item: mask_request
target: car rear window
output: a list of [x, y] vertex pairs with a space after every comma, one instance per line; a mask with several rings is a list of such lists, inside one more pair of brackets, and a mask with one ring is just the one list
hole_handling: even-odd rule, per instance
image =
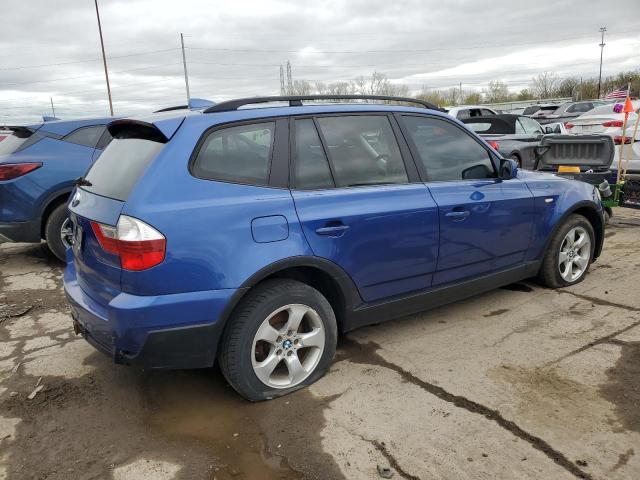
[[159, 152], [164, 144], [156, 141], [137, 138], [119, 138], [112, 141], [92, 166], [86, 176], [87, 182], [91, 184], [82, 187], [93, 193], [125, 202], [136, 183], [152, 160]]
[[34, 135], [32, 131], [27, 129], [20, 129], [12, 132], [3, 139], [0, 143], [0, 155], [6, 155], [14, 153], [23, 149], [39, 140], [42, 137]]

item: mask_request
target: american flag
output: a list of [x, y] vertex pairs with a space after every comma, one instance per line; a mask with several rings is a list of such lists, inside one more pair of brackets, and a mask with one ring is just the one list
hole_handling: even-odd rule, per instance
[[606, 99], [626, 98], [629, 92], [629, 88], [627, 84], [626, 86], [622, 87], [611, 92], [606, 95], [605, 98]]

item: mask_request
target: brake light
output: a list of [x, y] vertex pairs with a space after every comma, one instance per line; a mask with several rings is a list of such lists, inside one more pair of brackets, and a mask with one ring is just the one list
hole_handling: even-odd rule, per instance
[[158, 231], [144, 222], [132, 217], [121, 215], [115, 227], [91, 221], [92, 229], [102, 249], [107, 252], [119, 257], [121, 267], [126, 270], [135, 271], [146, 270], [161, 263], [165, 259], [166, 238]]
[[491, 148], [492, 148], [496, 151], [500, 150], [499, 149], [499, 142], [495, 140], [487, 140], [487, 142]]
[[605, 127], [622, 127], [623, 125], [623, 121], [619, 120], [613, 120], [611, 121], [606, 121], [602, 123], [602, 126]]
[[11, 179], [17, 178], [26, 174], [41, 167], [43, 163], [22, 163], [18, 164], [0, 164], [0, 181], [13, 180]]
[[568, 122], [566, 123], [565, 124], [565, 128], [569, 130], [573, 128], [574, 126], [575, 125], [569, 122]]
[[619, 145], [623, 143], [623, 138], [625, 144], [629, 144], [633, 142], [632, 141], [631, 137], [615, 136], [613, 138], [615, 144], [618, 145]]

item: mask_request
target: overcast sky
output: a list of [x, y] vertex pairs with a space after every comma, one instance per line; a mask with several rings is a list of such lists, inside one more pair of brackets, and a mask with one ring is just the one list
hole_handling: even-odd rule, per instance
[[[347, 80], [376, 71], [384, 73], [394, 82], [407, 84], [413, 93], [426, 88], [447, 88], [462, 83], [465, 90], [480, 89], [491, 79], [500, 79], [516, 91], [529, 85], [531, 77], [547, 69], [561, 76], [597, 76], [599, 60], [599, 26], [606, 26], [603, 75], [640, 68], [640, 0], [422, 0], [308, 0], [289, 1], [267, 0], [99, 0], [101, 18], [116, 115], [145, 112], [186, 102], [179, 34], [184, 32], [191, 96], [219, 100], [236, 97], [279, 93], [279, 65], [290, 61], [294, 79], [329, 81]], [[58, 118], [106, 115], [108, 111], [94, 0], [3, 0], [0, 21], [0, 124], [38, 119], [43, 114], [51, 114], [49, 98], [53, 98]]]

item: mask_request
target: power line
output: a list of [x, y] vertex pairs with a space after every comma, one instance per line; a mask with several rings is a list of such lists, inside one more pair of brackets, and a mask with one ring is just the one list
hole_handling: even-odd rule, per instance
[[[1, 67], [0, 71], [5, 71], [27, 69], [46, 67], [55, 66], [59, 66], [77, 64], [102, 61], [101, 57], [93, 59], [87, 59], [74, 61], [53, 63], [12, 67]], [[171, 48], [169, 49], [163, 49], [122, 55], [106, 56], [107, 60], [140, 56], [171, 51], [180, 50], [179, 48]]]

